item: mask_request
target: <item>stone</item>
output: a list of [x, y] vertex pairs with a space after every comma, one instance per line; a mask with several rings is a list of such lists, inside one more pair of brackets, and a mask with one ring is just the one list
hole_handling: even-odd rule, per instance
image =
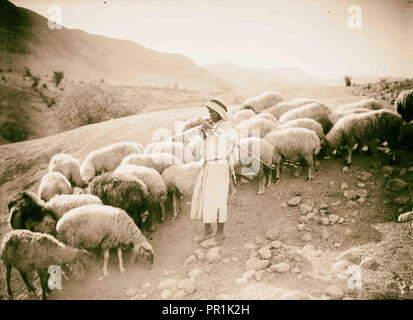
[[190, 255], [184, 262], [184, 264], [189, 264], [194, 262], [198, 260], [197, 259], [195, 255], [193, 254], [194, 255]]
[[303, 231], [305, 227], [305, 224], [298, 224], [296, 227], [298, 231]]
[[410, 212], [406, 212], [402, 214], [398, 217], [398, 222], [402, 222], [400, 223], [406, 222], [413, 221], [413, 211], [408, 211]]
[[272, 272], [285, 273], [289, 271], [290, 271], [290, 265], [288, 263], [284, 262], [281, 262], [277, 264], [271, 266], [270, 269]]
[[399, 176], [403, 176], [406, 175], [407, 171], [407, 169], [406, 168], [402, 168], [399, 173]]
[[166, 300], [171, 298], [173, 294], [172, 290], [168, 289], [166, 289], [162, 291], [161, 295], [162, 299]]
[[257, 251], [258, 254], [261, 258], [266, 259], [270, 259], [272, 254], [270, 248], [271, 248], [271, 244], [267, 245], [268, 246], [263, 247]]
[[354, 217], [358, 216], [358, 211], [355, 211], [351, 213], [349, 214]]
[[347, 228], [344, 233], [344, 235], [348, 237], [349, 236], [352, 234], [352, 230], [348, 228]]
[[342, 172], [345, 173], [349, 171], [349, 167], [348, 166], [344, 166], [342, 169]]
[[219, 249], [218, 247], [214, 247], [210, 249], [209, 249], [207, 254], [206, 257], [206, 261], [210, 263], [218, 262], [221, 259]]
[[404, 181], [400, 179], [390, 179], [386, 184], [386, 189], [387, 189], [394, 192], [399, 192], [407, 188], [408, 184]]
[[328, 230], [324, 229], [323, 230], [321, 234], [321, 236], [323, 240], [327, 240], [329, 238], [329, 234]]
[[264, 274], [264, 270], [259, 270], [261, 271], [258, 271], [254, 273], [255, 279], [257, 281], [262, 281], [263, 279]]
[[365, 202], [366, 199], [364, 198], [359, 198], [357, 201], [357, 203], [361, 204]]
[[344, 260], [340, 260], [336, 262], [332, 265], [332, 270], [334, 273], [338, 273], [344, 271], [348, 267], [349, 263], [348, 261]]
[[411, 198], [407, 197], [401, 196], [403, 197], [398, 197], [393, 200], [393, 203], [397, 205], [405, 205], [409, 203]]
[[256, 249], [257, 247], [257, 245], [253, 243], [249, 242], [248, 242], [244, 244], [244, 248], [249, 249]]
[[305, 224], [309, 222], [307, 217], [305, 216], [300, 216], [299, 221], [301, 224]]
[[341, 244], [337, 242], [338, 243], [334, 243], [334, 246], [338, 248], [342, 247], [341, 246]]
[[266, 234], [266, 237], [271, 240], [274, 241], [274, 240], [278, 240], [280, 236], [280, 234], [277, 228], [276, 227], [272, 227], [274, 228], [269, 229]]
[[187, 294], [191, 294], [195, 292], [196, 290], [196, 283], [195, 279], [191, 278], [187, 279], [184, 280], [186, 280], [182, 288], [185, 292]]
[[269, 266], [270, 263], [269, 260], [262, 260], [256, 257], [252, 257], [247, 260], [245, 264], [246, 266], [246, 270], [257, 270], [255, 271], [261, 270]]
[[235, 280], [235, 284], [239, 285], [243, 285], [247, 283], [248, 281], [247, 279], [243, 278], [238, 278], [236, 279]]
[[329, 207], [326, 203], [322, 202], [320, 205], [320, 210], [327, 210]]
[[335, 224], [339, 219], [340, 217], [334, 214], [330, 214], [328, 217], [328, 219], [331, 224]]
[[287, 204], [290, 206], [296, 206], [300, 203], [302, 198], [300, 197], [302, 196], [296, 196], [292, 198], [287, 201]]
[[325, 217], [323, 217], [319, 219], [319, 222], [320, 224], [325, 226], [329, 224], [329, 218]]
[[282, 206], [280, 207], [284, 209], [287, 208], [288, 204], [286, 202], [282, 202], [280, 206]]
[[341, 185], [341, 189], [347, 189], [348, 187], [347, 183], [343, 182]]
[[371, 270], [375, 270], [377, 269], [379, 265], [375, 258], [371, 257], [365, 257], [361, 259], [360, 266]]
[[302, 248], [303, 252], [308, 253], [310, 253], [314, 251], [315, 249], [313, 245], [309, 244], [306, 245], [302, 247], [304, 248]]
[[386, 166], [382, 167], [383, 174], [384, 173], [389, 175], [393, 174], [394, 170], [391, 166]]
[[366, 184], [365, 186], [365, 183], [360, 182], [355, 185], [359, 188], [365, 188]]
[[138, 291], [138, 289], [133, 287], [129, 287], [125, 294], [126, 296], [131, 297], [136, 295]]
[[161, 291], [162, 290], [173, 288], [177, 286], [177, 281], [175, 279], [169, 278], [171, 279], [167, 279], [160, 282], [158, 287]]
[[189, 272], [188, 271], [188, 276], [195, 279], [199, 277], [202, 273], [202, 270], [197, 268], [194, 269]]
[[271, 243], [271, 247], [277, 249], [281, 248], [282, 244], [281, 241], [275, 240], [277, 241], [272, 241]]
[[339, 201], [336, 201], [332, 203], [331, 202], [331, 206], [339, 206], [341, 203], [341, 201], [337, 200]]
[[250, 257], [258, 257], [258, 255], [257, 251], [253, 249], [253, 250], [250, 251]]
[[304, 242], [311, 241], [312, 239], [312, 237], [310, 233], [306, 233], [301, 237], [301, 241]]
[[359, 198], [366, 198], [368, 194], [367, 190], [363, 189], [358, 189], [354, 192], [356, 192], [356, 196]]
[[184, 298], [186, 295], [185, 291], [183, 290], [181, 290], [177, 292], [173, 295], [172, 299], [174, 299], [175, 300]]
[[315, 215], [314, 211], [310, 211], [312, 212], [307, 213], [306, 217], [308, 221], [311, 221], [315, 219]]
[[360, 180], [364, 182], [368, 180], [372, 177], [372, 174], [368, 172], [361, 172], [359, 177], [359, 181]]
[[357, 198], [357, 196], [356, 191], [352, 190], [350, 190], [345, 193], [346, 198], [353, 200], [356, 200]]
[[199, 261], [204, 261], [205, 259], [205, 254], [203, 250], [201, 249], [197, 249], [194, 253], [194, 254]]
[[313, 206], [306, 204], [300, 204], [300, 205], [299, 209], [302, 215], [306, 215], [308, 213], [312, 211], [313, 207]]
[[340, 224], [344, 223], [345, 222], [345, 218], [341, 217], [340, 218], [337, 223]]
[[344, 298], [345, 295], [344, 294], [343, 290], [338, 286], [333, 284], [326, 288], [325, 293], [328, 296], [334, 299], [340, 300]]

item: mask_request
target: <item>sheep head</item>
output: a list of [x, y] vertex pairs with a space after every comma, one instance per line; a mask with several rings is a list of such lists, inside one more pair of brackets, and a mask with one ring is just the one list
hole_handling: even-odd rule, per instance
[[150, 266], [152, 266], [154, 259], [154, 255], [152, 246], [149, 244], [145, 238], [142, 238], [142, 241], [140, 241], [140, 244], [135, 244], [133, 250], [133, 257], [132, 261], [136, 261], [134, 262], [137, 263], [139, 257], [143, 257], [144, 261], [148, 262]]

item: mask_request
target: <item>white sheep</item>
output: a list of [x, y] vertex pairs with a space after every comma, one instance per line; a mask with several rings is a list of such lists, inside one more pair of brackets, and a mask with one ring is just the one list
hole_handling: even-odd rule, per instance
[[240, 110], [235, 112], [232, 117], [235, 123], [238, 124], [245, 120], [249, 119], [255, 116], [256, 115], [254, 111], [250, 110], [246, 109], [248, 110]]
[[266, 112], [260, 112], [260, 113], [254, 116], [253, 118], [261, 118], [271, 121], [276, 124], [278, 121], [278, 120], [275, 116], [270, 113]]
[[259, 112], [270, 107], [275, 105], [280, 102], [284, 101], [284, 99], [280, 94], [279, 92], [273, 91], [266, 91], [268, 92], [264, 92], [259, 95], [246, 99], [243, 105], [243, 108], [250, 107], [251, 107], [256, 111], [254, 112]]
[[261, 138], [265, 136], [266, 134], [275, 129], [276, 129], [276, 124], [273, 122], [269, 120], [261, 118], [250, 118], [252, 119], [245, 120], [238, 125], [238, 128], [240, 133], [240, 137], [250, 137], [252, 136]]
[[300, 119], [291, 120], [281, 124], [278, 127], [279, 130], [281, 130], [289, 128], [305, 128], [314, 131], [317, 135], [319, 137], [320, 141], [323, 141], [325, 137], [321, 124], [316, 121], [312, 119], [304, 118], [298, 118]]
[[352, 114], [363, 113], [371, 111], [371, 109], [365, 108], [347, 108], [349, 109], [345, 109], [337, 111], [337, 110], [330, 114], [328, 116], [333, 125], [341, 118], [344, 116]]
[[153, 218], [155, 217], [156, 209], [160, 207], [161, 209], [161, 221], [164, 222], [165, 220], [165, 205], [167, 198], [167, 187], [165, 182], [160, 173], [154, 169], [142, 166], [132, 165], [121, 165], [116, 169], [114, 173], [137, 178], [142, 181], [145, 185], [147, 189], [149, 196], [148, 200], [149, 200], [150, 217], [152, 218], [152, 230], [154, 230], [153, 225]]
[[50, 235], [26, 230], [13, 230], [6, 234], [2, 242], [0, 253], [0, 257], [3, 261], [6, 268], [6, 275], [7, 293], [12, 299], [13, 295], [10, 282], [12, 269], [14, 267], [19, 271], [28, 291], [36, 294], [36, 290], [30, 282], [28, 278], [27, 274], [36, 270], [39, 276], [42, 290], [42, 299], [46, 301], [46, 293], [50, 293], [48, 282], [49, 275], [48, 270], [50, 266], [55, 265], [61, 266], [65, 264], [80, 261], [83, 265], [92, 259], [91, 253], [83, 249], [77, 249], [66, 245]]
[[57, 195], [55, 196], [47, 202], [47, 207], [54, 212], [59, 219], [67, 212], [72, 209], [85, 205], [90, 204], [102, 204], [102, 201], [96, 196], [89, 194], [76, 194], [68, 195]]
[[[257, 194], [260, 195], [264, 194], [265, 186], [269, 187], [271, 183], [271, 172], [274, 152], [274, 148], [268, 143], [262, 139], [256, 137], [240, 138], [236, 149], [237, 153], [233, 158], [234, 160], [234, 170], [236, 175], [247, 176], [253, 175], [258, 177], [258, 187]], [[235, 195], [235, 190], [231, 193]]]
[[138, 154], [133, 153], [129, 155], [123, 159], [120, 165], [128, 165], [126, 164], [145, 166], [157, 170], [161, 174], [163, 170], [173, 165], [183, 165], [182, 161], [173, 155], [166, 153], [160, 153]]
[[163, 171], [162, 176], [167, 186], [169, 192], [171, 192], [173, 201], [173, 215], [174, 219], [177, 216], [180, 205], [180, 196], [191, 198], [192, 196], [196, 179], [198, 176], [204, 162], [200, 161], [181, 165], [172, 166], [168, 168]]
[[363, 108], [373, 110], [385, 109], [383, 103], [377, 100], [372, 98], [367, 98], [369, 99], [363, 99], [355, 102], [349, 103], [344, 104], [337, 107], [336, 112], [340, 112], [351, 109], [358, 108]]
[[180, 127], [176, 130], [176, 133], [181, 133], [186, 131], [189, 129], [202, 125], [207, 121], [209, 120], [209, 117], [203, 116], [205, 117], [192, 118], [184, 121]]
[[[288, 129], [273, 131], [264, 137], [264, 140], [271, 144], [274, 148], [274, 156], [273, 161], [275, 165], [275, 175], [274, 180], [277, 181], [280, 179], [280, 165], [283, 160], [298, 161], [308, 163], [309, 167], [307, 180], [309, 181], [313, 179], [313, 174], [315, 165], [314, 162], [314, 157], [320, 152], [321, 146], [320, 140], [314, 131], [304, 128], [288, 128]], [[298, 177], [303, 167], [299, 166], [293, 177]]]
[[120, 272], [125, 272], [123, 265], [122, 250], [133, 246], [133, 254], [132, 261], [136, 261], [138, 256], [143, 256], [153, 264], [153, 251], [152, 247], [128, 214], [123, 209], [97, 204], [92, 204], [73, 209], [66, 213], [58, 222], [56, 227], [57, 231], [57, 238], [61, 241], [71, 246], [78, 248], [93, 249], [98, 248], [104, 250], [104, 259], [103, 272], [106, 277], [108, 275], [107, 266], [109, 255], [109, 250], [113, 248], [117, 249]]
[[[389, 110], [382, 109], [358, 114], [351, 114], [340, 118], [330, 131], [326, 136], [326, 141], [329, 147], [335, 149], [342, 147], [349, 149], [346, 161], [347, 166], [351, 164], [353, 148], [354, 148], [355, 144], [372, 144], [377, 139], [382, 142], [386, 141], [388, 143], [388, 147], [393, 151], [393, 161], [396, 161], [396, 158], [398, 143], [402, 126], [402, 120], [399, 115]], [[368, 150], [372, 150], [370, 146]]]
[[178, 158], [181, 162], [186, 163], [194, 162], [195, 159], [191, 152], [185, 147], [183, 143], [177, 142], [153, 142], [148, 144], [145, 149], [144, 154], [157, 153], [168, 153]]
[[80, 172], [83, 179], [85, 183], [89, 183], [91, 179], [95, 176], [97, 172], [113, 171], [120, 164], [124, 157], [130, 154], [135, 153], [142, 153], [142, 145], [132, 142], [119, 142], [100, 149], [92, 151], [85, 159], [82, 163]]
[[331, 129], [332, 125], [331, 121], [327, 116], [332, 113], [330, 109], [322, 104], [316, 103], [311, 103], [291, 110], [283, 114], [279, 119], [280, 123], [301, 118], [307, 118], [312, 119], [318, 122], [322, 125], [324, 134], [326, 134]]
[[300, 107], [307, 104], [317, 102], [315, 103], [319, 103], [319, 101], [309, 98], [299, 97], [295, 97], [297, 98], [293, 98], [287, 101], [290, 105], [297, 107]]
[[271, 114], [278, 119], [285, 113], [291, 110], [298, 108], [298, 106], [290, 104], [287, 100], [287, 102], [281, 102], [275, 105], [261, 111], [261, 113], [267, 113]]
[[60, 194], [72, 194], [72, 188], [70, 183], [62, 173], [58, 172], [47, 172], [42, 178], [38, 190], [38, 194], [41, 199], [45, 201], [49, 201], [53, 196]]
[[53, 156], [49, 163], [49, 172], [54, 172], [54, 171], [62, 173], [70, 182], [77, 186], [82, 186], [84, 182], [80, 174], [80, 169], [81, 165], [79, 160], [68, 154], [61, 153]]

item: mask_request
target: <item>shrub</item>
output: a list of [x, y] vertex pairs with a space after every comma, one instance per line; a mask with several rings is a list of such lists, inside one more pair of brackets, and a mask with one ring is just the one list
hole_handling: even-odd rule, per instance
[[33, 79], [32, 88], [37, 88], [39, 81], [41, 80], [40, 77], [36, 76], [31, 76], [32, 81]]
[[351, 82], [352, 78], [350, 76], [346, 75], [344, 77], [345, 86], [348, 87], [352, 86], [351, 85]]
[[57, 117], [59, 120], [61, 128], [65, 130], [69, 130], [75, 128], [85, 125], [96, 123], [112, 119], [131, 115], [135, 113], [132, 109], [124, 108], [122, 107], [116, 91], [110, 87], [96, 84], [86, 84], [88, 85], [76, 86], [70, 88], [62, 99], [60, 99], [54, 109]]
[[0, 130], [0, 134], [2, 138], [13, 143], [21, 141], [26, 140], [28, 136], [28, 132], [26, 130], [21, 124], [13, 122], [6, 122], [1, 125]]
[[53, 81], [55, 84], [57, 88], [64, 77], [64, 72], [62, 71], [53, 71]]

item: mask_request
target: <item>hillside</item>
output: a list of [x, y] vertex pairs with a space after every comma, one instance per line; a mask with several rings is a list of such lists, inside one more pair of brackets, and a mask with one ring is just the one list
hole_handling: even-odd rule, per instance
[[64, 71], [67, 77], [79, 81], [102, 80], [115, 84], [163, 87], [167, 86], [202, 91], [221, 91], [225, 88], [218, 79], [183, 55], [173, 54], [167, 54], [148, 49], [133, 42], [125, 40], [114, 39], [98, 35], [89, 34], [84, 31], [64, 28], [52, 30], [48, 28], [47, 19], [30, 10], [17, 7], [7, 1], [0, 0], [0, 68], [5, 69], [11, 67], [21, 69], [25, 66], [30, 67], [33, 72], [40, 75], [49, 74], [55, 70]]

